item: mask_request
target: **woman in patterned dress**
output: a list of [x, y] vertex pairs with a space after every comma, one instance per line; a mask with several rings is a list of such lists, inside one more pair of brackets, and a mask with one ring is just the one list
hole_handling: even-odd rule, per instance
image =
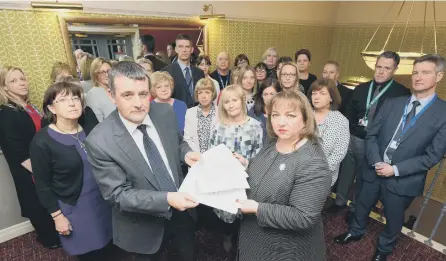
[[243, 165], [247, 166], [248, 180], [250, 188], [247, 192], [248, 199], [239, 201], [241, 210], [243, 214], [239, 236], [238, 261], [279, 261], [283, 260], [310, 261], [325, 261], [325, 246], [321, 216], [321, 212], [330, 188], [331, 178], [327, 161], [317, 136], [317, 127], [312, 108], [305, 95], [299, 92], [281, 92], [274, 97], [269, 104], [268, 133], [271, 137], [254, 159], [249, 161], [240, 155], [235, 155]]
[[334, 185], [338, 177], [339, 167], [347, 152], [350, 138], [349, 126], [349, 122], [346, 117], [341, 114], [338, 110], [341, 103], [341, 97], [334, 81], [332, 80], [322, 78], [324, 79], [319, 79], [312, 83], [308, 92], [308, 99], [312, 104], [314, 109], [316, 121], [318, 125], [319, 135], [322, 140], [322, 147], [327, 159], [332, 178], [332, 186]]
[[[209, 145], [209, 148], [224, 144], [232, 151], [239, 154], [248, 159], [252, 158], [260, 151], [262, 144], [263, 130], [260, 122], [248, 116], [246, 107], [244, 90], [239, 85], [230, 85], [221, 91], [221, 98], [219, 106], [219, 122], [212, 128]], [[235, 240], [239, 222], [235, 222], [235, 216], [221, 210], [213, 209], [218, 217], [225, 222], [220, 222], [220, 226], [224, 231], [226, 235], [223, 244], [226, 251], [230, 250]]]

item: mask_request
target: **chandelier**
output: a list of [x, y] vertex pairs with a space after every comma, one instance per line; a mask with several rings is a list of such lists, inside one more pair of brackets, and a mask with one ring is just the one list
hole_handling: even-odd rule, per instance
[[[425, 54], [423, 51], [424, 47], [424, 43], [426, 34], [426, 21], [427, 5], [427, 1], [425, 2], [424, 7], [424, 16], [423, 35], [422, 39], [420, 52], [407, 52], [401, 51], [403, 42], [405, 37], [415, 1], [412, 1], [412, 4], [410, 8], [409, 15], [406, 22], [402, 38], [397, 52], [400, 57], [400, 63], [397, 70], [394, 74], [401, 75], [408, 75], [412, 74], [413, 67], [413, 63], [416, 58], [420, 57]], [[381, 26], [381, 23], [375, 31], [364, 50], [360, 53], [368, 67], [374, 71], [377, 60], [379, 56], [385, 49], [394, 30], [395, 25], [402, 11], [406, 1], [403, 1], [400, 8], [396, 18], [395, 19], [385, 42], [381, 50], [372, 51], [368, 49], [371, 43]], [[434, 40], [434, 48], [436, 54], [437, 52], [436, 22], [435, 4], [435, 0], [433, 2], [433, 18]], [[392, 9], [391, 7], [388, 12]]]

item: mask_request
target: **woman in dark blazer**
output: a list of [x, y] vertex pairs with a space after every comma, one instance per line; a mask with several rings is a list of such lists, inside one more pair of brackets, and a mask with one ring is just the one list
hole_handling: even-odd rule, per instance
[[40, 128], [41, 115], [34, 105], [29, 103], [28, 94], [29, 88], [27, 80], [21, 68], [11, 67], [0, 69], [0, 145], [10, 169], [14, 182], [23, 217], [29, 218], [36, 231], [38, 241], [47, 248], [56, 248], [60, 246], [60, 242], [51, 217], [45, 209], [39, 202], [33, 180], [31, 163], [29, 153], [30, 144], [35, 134]]
[[270, 261], [290, 260], [303, 261], [325, 261], [325, 245], [321, 212], [331, 185], [331, 177], [327, 161], [317, 137], [317, 127], [311, 106], [307, 98], [301, 92], [281, 92], [272, 99], [269, 106], [268, 132], [271, 137], [258, 154], [249, 161], [236, 154], [241, 163], [248, 167], [247, 171], [250, 188], [247, 192], [248, 200], [240, 200], [240, 210], [244, 213], [240, 228], [238, 256], [238, 261], [255, 261], [259, 260]]
[[56, 229], [59, 233], [63, 248], [69, 255], [77, 256], [79, 260], [94, 261], [111, 260], [106, 247], [112, 239], [112, 229], [111, 206], [102, 197], [92, 173], [92, 168], [87, 159], [86, 149], [83, 142], [96, 123], [97, 119], [91, 124], [79, 125], [79, 118], [83, 111], [83, 91], [81, 86], [70, 82], [59, 82], [50, 86], [45, 94], [43, 104], [45, 116], [51, 124], [44, 128], [35, 135], [30, 147], [30, 154], [36, 182], [37, 194], [41, 202], [54, 219]]

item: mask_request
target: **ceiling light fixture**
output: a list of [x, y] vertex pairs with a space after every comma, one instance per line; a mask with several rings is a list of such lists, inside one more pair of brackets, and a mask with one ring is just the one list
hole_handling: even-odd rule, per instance
[[[408, 26], [412, 11], [415, 1], [413, 1], [410, 10], [405, 26], [401, 41], [397, 52], [400, 57], [400, 63], [397, 70], [395, 74], [400, 75], [408, 75], [412, 74], [413, 67], [413, 63], [416, 58], [420, 57], [426, 53], [423, 52], [426, 33], [426, 21], [427, 5], [427, 1], [425, 2], [424, 11], [424, 18], [423, 35], [421, 43], [421, 47], [420, 52], [403, 52], [401, 51], [404, 40], [407, 32]], [[381, 23], [377, 28], [374, 33], [364, 50], [361, 54], [367, 66], [374, 71], [378, 56], [384, 51], [388, 43], [394, 29], [396, 22], [398, 19], [405, 4], [405, 0], [401, 6], [392, 26], [385, 42], [381, 50], [379, 51], [367, 51], [370, 44], [374, 38], [377, 32], [381, 28]], [[437, 54], [436, 19], [435, 1], [433, 1], [433, 20], [434, 42], [434, 50]], [[390, 10], [393, 8], [389, 8], [389, 12]]]

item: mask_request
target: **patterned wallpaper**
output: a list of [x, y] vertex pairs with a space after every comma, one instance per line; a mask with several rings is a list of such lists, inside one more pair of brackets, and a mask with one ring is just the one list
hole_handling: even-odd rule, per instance
[[[253, 64], [259, 61], [264, 51], [271, 46], [277, 47], [281, 56], [287, 55], [293, 57], [296, 50], [302, 48], [309, 48], [313, 55], [311, 71], [319, 76], [325, 61], [329, 59], [337, 60], [341, 65], [341, 76], [343, 80], [360, 77], [371, 78], [373, 73], [365, 64], [359, 53], [363, 50], [374, 31], [377, 27], [330, 27], [251, 22], [241, 21], [216, 20], [208, 22], [209, 30], [209, 52], [211, 59], [215, 60], [218, 51], [227, 50], [231, 56], [231, 63], [236, 55], [240, 53], [246, 53]], [[49, 77], [51, 67], [54, 62], [59, 61], [66, 62], [67, 58], [65, 52], [57, 18], [57, 13], [46, 12], [0, 10], [0, 65], [12, 65], [22, 67], [30, 81], [32, 102], [40, 106], [43, 94], [50, 82]], [[418, 51], [421, 46], [421, 41], [423, 32], [422, 28], [409, 28], [403, 46], [403, 51]], [[434, 198], [440, 201], [446, 201], [446, 171], [443, 171], [434, 192]], [[439, 27], [437, 34], [437, 41], [439, 53], [446, 56], [446, 27]], [[397, 50], [404, 30], [397, 27], [387, 49]], [[371, 48], [382, 48], [379, 44], [384, 42], [388, 32], [383, 29], [376, 36]], [[427, 30], [425, 45], [425, 52], [433, 52], [433, 30]], [[97, 14], [88, 14], [94, 17], [116, 17], [124, 20], [135, 16]], [[440, 96], [446, 99], [446, 79], [444, 79], [439, 89]], [[406, 76], [400, 76], [396, 79], [409, 86], [410, 78]], [[427, 185], [431, 182], [433, 169], [429, 175]]]
[[43, 98], [43, 94], [50, 82], [50, 71], [54, 62], [59, 61], [66, 61], [66, 56], [61, 33], [60, 34], [58, 19], [56, 13], [51, 13], [24, 11], [14, 11], [0, 10], [0, 65], [4, 66], [9, 65], [22, 68], [29, 80], [31, 89], [30, 93], [32, 102], [39, 106]]
[[315, 74], [320, 75], [322, 66], [329, 56], [331, 37], [334, 28], [318, 26], [298, 25], [237, 21], [219, 20], [213, 20], [208, 23], [209, 29], [209, 54], [212, 61], [215, 61], [218, 52], [225, 50], [230, 53], [232, 65], [236, 55], [244, 52], [250, 59], [251, 64], [254, 65], [260, 61], [265, 50], [269, 47], [276, 47], [280, 56], [291, 56], [294, 60], [294, 53], [301, 48], [308, 48], [314, 56], [312, 63], [311, 69]]

